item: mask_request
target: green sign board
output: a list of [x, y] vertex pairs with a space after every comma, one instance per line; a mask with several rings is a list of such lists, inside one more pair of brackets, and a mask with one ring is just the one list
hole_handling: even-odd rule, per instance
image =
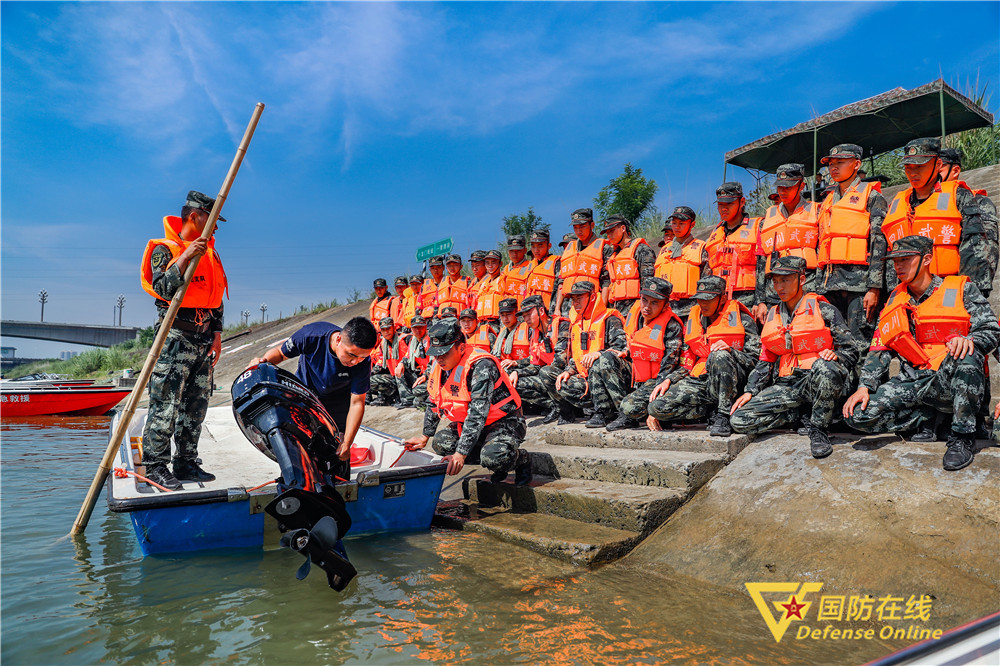
[[453, 242], [452, 238], [447, 238], [419, 248], [416, 253], [416, 261], [423, 261], [435, 256], [450, 252], [453, 247]]

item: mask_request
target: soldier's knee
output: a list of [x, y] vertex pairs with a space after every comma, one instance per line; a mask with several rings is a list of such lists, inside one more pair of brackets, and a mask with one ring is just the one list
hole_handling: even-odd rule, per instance
[[847, 377], [847, 371], [843, 364], [838, 361], [830, 361], [823, 359], [817, 359], [814, 363], [811, 369], [813, 376], [836, 382], [841, 382]]
[[502, 437], [495, 437], [487, 441], [483, 446], [480, 455], [480, 461], [482, 465], [491, 471], [510, 469], [513, 465], [516, 457], [520, 442], [511, 437], [504, 436]]
[[638, 420], [644, 418], [648, 413], [648, 396], [643, 392], [634, 392], [625, 396], [622, 400], [620, 406], [620, 410], [626, 417]]
[[710, 353], [706, 363], [706, 371], [710, 373], [729, 370], [736, 367], [736, 359], [730, 350], [718, 350]]
[[752, 410], [744, 406], [731, 415], [730, 420], [731, 425], [734, 431], [741, 434], [754, 434], [757, 428], [758, 420]]
[[439, 455], [449, 455], [455, 452], [458, 439], [457, 433], [448, 428], [435, 434], [431, 443], [432, 449]]

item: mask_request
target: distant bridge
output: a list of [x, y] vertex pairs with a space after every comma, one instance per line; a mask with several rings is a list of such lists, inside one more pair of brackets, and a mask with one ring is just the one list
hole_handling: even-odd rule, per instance
[[133, 327], [56, 323], [17, 321], [0, 321], [0, 335], [12, 337], [53, 341], [100, 347], [107, 347], [135, 339], [142, 329]]

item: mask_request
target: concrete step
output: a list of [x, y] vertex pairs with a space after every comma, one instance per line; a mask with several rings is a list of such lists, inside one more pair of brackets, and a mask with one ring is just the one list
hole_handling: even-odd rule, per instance
[[727, 438], [711, 437], [705, 428], [684, 426], [658, 432], [651, 432], [647, 428], [609, 432], [604, 429], [589, 429], [580, 424], [535, 426], [529, 429], [529, 438], [552, 445], [587, 447], [682, 451], [724, 454], [728, 463], [750, 442], [747, 435], [733, 435]]
[[500, 506], [518, 513], [541, 513], [611, 528], [639, 533], [644, 536], [650, 533], [682, 505], [688, 495], [687, 491], [669, 488], [620, 484], [589, 480], [536, 476], [530, 486], [516, 487], [510, 483], [493, 484], [487, 481], [477, 480], [469, 484], [469, 499], [483, 507]]
[[525, 445], [531, 454], [533, 473], [552, 477], [583, 479], [610, 483], [678, 489], [689, 494], [711, 479], [727, 462], [725, 454], [682, 451], [632, 449], [540, 444]]
[[638, 533], [585, 523], [551, 515], [513, 513], [505, 509], [477, 510], [474, 503], [464, 502], [454, 502], [440, 505], [434, 520], [436, 526], [484, 533], [506, 542], [521, 546], [548, 556], [582, 565], [593, 565], [617, 559], [631, 551], [641, 538]]

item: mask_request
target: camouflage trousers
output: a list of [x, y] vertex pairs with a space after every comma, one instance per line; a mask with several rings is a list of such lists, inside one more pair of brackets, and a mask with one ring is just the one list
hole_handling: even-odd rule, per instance
[[171, 458], [171, 436], [177, 449], [173, 461], [193, 462], [198, 458], [197, 448], [201, 432], [201, 427], [207, 412], [210, 389], [211, 351], [212, 338], [171, 329], [151, 375], [149, 383], [149, 406], [142, 437], [144, 465], [168, 464]]
[[595, 410], [606, 416], [617, 417], [621, 402], [629, 392], [631, 387], [631, 364], [610, 351], [603, 351], [589, 370], [587, 379], [580, 375], [574, 375], [562, 384], [558, 394], [559, 398], [576, 407], [581, 407], [589, 401], [593, 404]]
[[[508, 471], [513, 468], [518, 450], [523, 442], [526, 432], [526, 423], [519, 409], [515, 414], [509, 414], [491, 425], [485, 427], [478, 441], [466, 458], [467, 464], [480, 464], [492, 472], [499, 471]], [[458, 441], [460, 437], [457, 423], [451, 421], [447, 426], [436, 433], [431, 443], [433, 450], [438, 454], [443, 456], [455, 453]]]
[[797, 369], [789, 376], [779, 378], [776, 383], [764, 389], [732, 415], [731, 422], [734, 432], [755, 435], [785, 425], [798, 423], [800, 406], [811, 404], [810, 424], [823, 430], [827, 430], [833, 418], [836, 404], [846, 385], [848, 371], [840, 361], [827, 361], [817, 359], [810, 370]]
[[667, 392], [659, 398], [649, 403], [648, 413], [660, 421], [667, 422], [683, 420], [703, 420], [717, 410], [728, 416], [733, 403], [742, 393], [749, 373], [730, 351], [716, 351], [710, 353], [707, 361], [705, 373], [697, 377], [688, 376], [671, 385]]
[[542, 407], [546, 409], [551, 409], [555, 404], [549, 392], [554, 392], [554, 374], [551, 379], [552, 383], [551, 389], [547, 384], [540, 371], [538, 375], [528, 376], [523, 376], [519, 375], [516, 389], [522, 400], [524, 402]]
[[[875, 331], [875, 321], [868, 321], [865, 312], [863, 301], [866, 292], [852, 292], [844, 290], [833, 290], [822, 294], [843, 316], [851, 332], [855, 337], [860, 354], [859, 358], [864, 359]], [[881, 309], [877, 306], [876, 313]]]
[[639, 385], [621, 401], [620, 408], [620, 413], [629, 418], [639, 421], [644, 421], [648, 415], [647, 410], [652, 392], [658, 384], [660, 382], [654, 377]]
[[390, 405], [396, 403], [400, 396], [397, 386], [397, 379], [387, 372], [370, 375], [370, 388], [369, 393], [373, 400], [379, 399], [385, 404]]
[[863, 410], [856, 408], [852, 416], [847, 419], [848, 425], [863, 432], [873, 433], [917, 430], [925, 420], [933, 420], [935, 412], [953, 413], [952, 432], [963, 434], [976, 432], [976, 415], [985, 390], [984, 356], [977, 351], [960, 360], [948, 355], [937, 370], [915, 370], [915, 377], [901, 372], [879, 387], [870, 397], [868, 406]]

